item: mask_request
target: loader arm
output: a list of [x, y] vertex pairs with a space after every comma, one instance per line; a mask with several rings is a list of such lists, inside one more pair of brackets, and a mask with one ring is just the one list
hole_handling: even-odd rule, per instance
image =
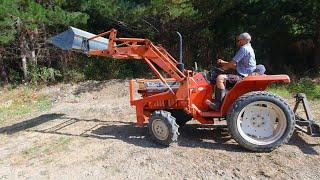
[[177, 66], [177, 62], [161, 45], [155, 46], [151, 41], [147, 39], [133, 38], [116, 38], [117, 30], [113, 29], [104, 33], [102, 33], [91, 38], [87, 39], [89, 41], [102, 36], [109, 35], [109, 41], [108, 46], [106, 50], [92, 50], [88, 49], [87, 54], [94, 56], [110, 56], [116, 59], [140, 59], [145, 61], [150, 67], [160, 80], [167, 85], [165, 78], [161, 74], [158, 70], [155, 64], [177, 81], [181, 81], [186, 78], [185, 74]]

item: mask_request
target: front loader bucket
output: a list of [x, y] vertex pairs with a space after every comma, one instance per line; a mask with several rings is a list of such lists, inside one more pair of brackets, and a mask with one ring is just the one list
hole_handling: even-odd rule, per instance
[[81, 50], [87, 52], [91, 50], [106, 50], [108, 47], [109, 40], [105, 38], [101, 37], [98, 37], [88, 41], [87, 40], [92, 37], [96, 36], [96, 35], [73, 27], [70, 27], [68, 30], [61, 33], [51, 38], [50, 37], [50, 42], [56, 46], [64, 50]]

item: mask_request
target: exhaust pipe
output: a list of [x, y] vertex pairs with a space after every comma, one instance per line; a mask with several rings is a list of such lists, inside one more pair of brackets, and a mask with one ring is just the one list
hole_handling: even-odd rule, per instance
[[80, 50], [86, 53], [90, 51], [91, 50], [107, 50], [109, 41], [108, 39], [102, 37], [98, 37], [88, 41], [89, 38], [96, 36], [96, 35], [73, 27], [70, 27], [68, 30], [61, 33], [49, 39], [49, 42], [60, 48], [64, 50]]
[[179, 37], [179, 62], [177, 64], [177, 68], [182, 72], [184, 72], [184, 65], [183, 61], [182, 46], [182, 36], [177, 30], [176, 34], [177, 33]]

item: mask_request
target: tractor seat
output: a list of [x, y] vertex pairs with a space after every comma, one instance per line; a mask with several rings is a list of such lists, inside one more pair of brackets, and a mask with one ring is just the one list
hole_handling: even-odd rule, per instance
[[[261, 64], [257, 65], [256, 64], [256, 69], [254, 70], [252, 74], [249, 75], [264, 75], [266, 70], [265, 66]], [[240, 81], [233, 83], [227, 81], [226, 84], [226, 89], [230, 90], [232, 88], [239, 82], [241, 81], [240, 79]]]

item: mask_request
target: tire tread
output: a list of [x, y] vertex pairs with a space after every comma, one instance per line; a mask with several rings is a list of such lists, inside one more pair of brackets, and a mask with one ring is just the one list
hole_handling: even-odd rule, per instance
[[[235, 140], [243, 147], [252, 151], [261, 152], [268, 152], [272, 151], [277, 148], [283, 144], [288, 142], [292, 135], [294, 131], [295, 127], [295, 117], [293, 112], [287, 103], [279, 96], [275, 94], [264, 91], [255, 91], [243, 95], [237, 100], [234, 103], [230, 109], [227, 115], [227, 119], [228, 127], [230, 133]], [[234, 122], [236, 117], [234, 116], [237, 115], [242, 110], [238, 108], [240, 107], [248, 101], [248, 99], [252, 98], [253, 97], [258, 97], [256, 96], [267, 97], [273, 99], [276, 101], [280, 101], [280, 103], [284, 105], [285, 111], [289, 112], [289, 116], [291, 120], [287, 126], [290, 126], [289, 132], [286, 136], [275, 142], [273, 146], [263, 147], [258, 145], [254, 145], [245, 141], [241, 136], [240, 138], [237, 132], [236, 127], [234, 127]]]
[[[157, 110], [153, 112], [149, 119], [148, 130], [149, 128], [149, 133], [152, 139], [156, 142], [163, 145], [168, 146], [173, 142], [178, 140], [177, 139], [179, 134], [178, 130], [179, 126], [177, 125], [176, 120], [171, 114], [170, 112], [162, 110]], [[170, 131], [169, 134], [168, 138], [165, 140], [161, 140], [157, 139], [155, 135], [153, 134], [151, 125], [154, 119], [162, 119], [167, 124]]]

